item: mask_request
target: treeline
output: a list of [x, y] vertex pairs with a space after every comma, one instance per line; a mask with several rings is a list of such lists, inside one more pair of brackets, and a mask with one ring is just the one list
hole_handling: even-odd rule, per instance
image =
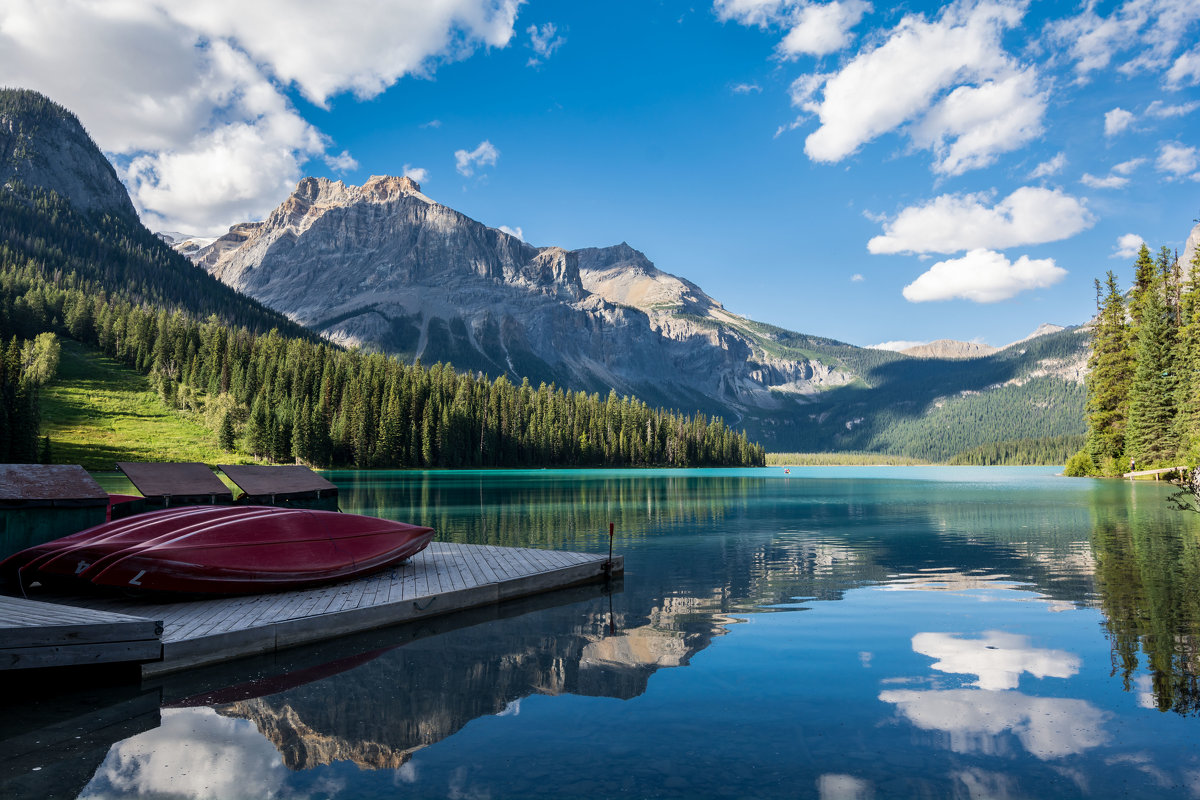
[[1084, 447], [1072, 457], [1066, 468], [1069, 475], [1118, 475], [1133, 469], [1146, 469], [1200, 461], [1200, 250], [1185, 269], [1165, 245], [1154, 259], [1143, 243], [1134, 265], [1134, 284], [1127, 296], [1121, 292], [1114, 272], [1108, 271], [1105, 282], [1096, 281], [1097, 311], [1089, 363], [1086, 409], [1087, 434]]
[[[228, 323], [230, 318], [261, 324], [272, 318], [232, 292], [221, 303], [205, 302], [204, 285], [186, 272], [179, 287], [161, 275], [141, 281], [137, 292], [105, 291], [124, 284], [101, 277], [117, 274], [90, 266], [85, 275], [62, 265], [86, 265], [107, 250], [102, 236], [91, 254], [85, 241], [94, 238], [81, 219], [53, 193], [35, 193], [40, 214], [14, 216], [12, 202], [0, 197], [0, 234], [19, 228], [24, 232], [0, 245], [0, 341], [27, 340], [47, 331], [77, 339], [150, 376], [163, 399], [179, 408], [205, 413], [225, 449], [241, 448], [275, 462], [300, 461], [322, 467], [657, 466], [763, 465], [764, 450], [718, 420], [654, 409], [635, 399], [580, 393], [456, 373], [450, 365], [412, 366], [382, 355], [345, 351], [326, 343]], [[20, 431], [38, 430], [35, 424], [8, 428], [10, 461], [31, 460], [26, 442], [12, 447]], [[156, 240], [122, 244], [117, 253], [144, 247], [150, 257], [134, 259], [139, 268], [161, 262], [152, 250], [167, 248]], [[193, 303], [212, 312], [204, 323], [187, 313]], [[154, 308], [142, 301], [150, 295], [173, 307]], [[53, 210], [76, 220], [65, 229]]]
[[995, 466], [999, 465], [1018, 466], [1063, 464], [1084, 445], [1085, 438], [1083, 434], [1066, 435], [1008, 440], [980, 446], [960, 453], [949, 460], [950, 465], [961, 465]]

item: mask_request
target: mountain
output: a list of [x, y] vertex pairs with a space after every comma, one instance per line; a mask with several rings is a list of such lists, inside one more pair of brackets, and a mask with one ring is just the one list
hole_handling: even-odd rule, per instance
[[56, 291], [73, 290], [92, 298], [102, 294], [132, 303], [188, 312], [200, 318], [214, 314], [225, 321], [264, 331], [274, 327], [292, 335], [312, 336], [287, 318], [223, 284], [196, 267], [144, 227], [114, 169], [72, 113], [34, 91], [4, 88], [0, 93], [0, 186], [0, 239], [5, 245], [0, 272], [9, 279], [0, 309], [0, 334], [30, 338], [43, 329], [48, 317], [47, 294], [38, 284], [47, 281]]
[[954, 359], [976, 358], [993, 354], [1000, 349], [986, 344], [973, 342], [966, 342], [949, 339], [942, 339], [927, 343], [905, 348], [899, 351], [904, 354], [916, 358], [931, 358]]
[[785, 330], [732, 314], [695, 284], [663, 271], [629, 244], [575, 250], [534, 246], [434, 201], [410, 178], [374, 176], [361, 187], [308, 177], [264, 221], [239, 224], [209, 245], [196, 248], [187, 237], [176, 247], [221, 281], [342, 344], [383, 350], [409, 360], [452, 362], [455, 368], [604, 394], [611, 389], [663, 406], [722, 415], [774, 449], [903, 451], [941, 458], [990, 441], [1072, 433], [1082, 430], [1082, 371], [1086, 356], [1086, 333], [1060, 329], [1037, 337], [1038, 347], [1011, 347], [966, 360], [909, 357]]

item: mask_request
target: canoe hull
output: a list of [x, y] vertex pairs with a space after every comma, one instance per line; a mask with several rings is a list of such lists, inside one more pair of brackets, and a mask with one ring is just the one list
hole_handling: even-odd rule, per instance
[[240, 594], [299, 588], [357, 577], [401, 562], [425, 548], [434, 536], [430, 528], [371, 517], [326, 511], [258, 506], [212, 506], [201, 508], [189, 507], [152, 512], [98, 526], [19, 559], [22, 582], [76, 580], [97, 586], [137, 591], [200, 594]]

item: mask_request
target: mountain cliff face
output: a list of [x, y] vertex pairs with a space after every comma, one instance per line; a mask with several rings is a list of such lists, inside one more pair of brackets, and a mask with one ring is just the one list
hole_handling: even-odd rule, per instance
[[[1052, 376], [1075, 386], [1060, 403], [1037, 394], [1031, 418], [1018, 411], [1012, 438], [1074, 431], [1059, 430], [1062, 420], [1082, 417], [1082, 395], [1070, 369], [1042, 365], [1036, 350], [971, 354], [987, 357], [951, 362], [940, 352], [921, 359], [859, 348], [758, 323], [731, 313], [692, 282], [664, 272], [629, 244], [574, 250], [533, 246], [429, 199], [409, 178], [374, 176], [361, 187], [307, 177], [266, 220], [237, 225], [211, 244], [172, 233], [177, 249], [220, 280], [341, 344], [383, 350], [410, 361], [451, 362], [456, 368], [590, 392], [632, 394], [653, 405], [722, 415], [774, 449], [897, 449], [885, 430], [899, 416], [908, 421], [944, 408], [947, 400], [1030, 383]], [[1085, 358], [1086, 336], [1060, 331], [1066, 338], [1053, 357], [1073, 362]], [[1053, 405], [1057, 422], [1045, 419]]]
[[55, 191], [80, 211], [108, 213], [136, 220], [136, 212], [112, 165], [106, 160], [74, 115], [36, 92], [25, 90], [0, 90], [0, 185], [8, 186], [16, 180], [33, 187]]
[[774, 389], [803, 393], [851, 381], [855, 376], [812, 359], [771, 360], [756, 352], [754, 341], [726, 323], [736, 319], [694, 285], [656, 269], [644, 255], [624, 244], [609, 248], [569, 251], [555, 247], [535, 247], [429, 199], [411, 179], [378, 176], [358, 188], [319, 178], [307, 178], [264, 222], [240, 224], [206, 247], [183, 252], [215, 277], [339, 343], [373, 347], [427, 363], [447, 360], [458, 368], [592, 391], [632, 394], [654, 404], [741, 416], [759, 409], [779, 410], [783, 404]]

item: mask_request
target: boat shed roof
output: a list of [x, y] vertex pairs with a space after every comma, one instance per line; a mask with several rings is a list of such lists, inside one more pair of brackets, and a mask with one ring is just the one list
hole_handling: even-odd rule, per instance
[[186, 497], [209, 497], [232, 502], [232, 490], [223, 483], [207, 465], [200, 463], [174, 462], [153, 463], [135, 462], [117, 462], [117, 466], [144, 496], [173, 498]]
[[248, 495], [253, 497], [270, 496], [281, 497], [306, 494], [337, 495], [337, 486], [319, 475], [308, 467], [301, 465], [218, 465], [228, 478]]
[[5, 464], [0, 464], [0, 506], [105, 506], [108, 502], [108, 493], [79, 465]]

